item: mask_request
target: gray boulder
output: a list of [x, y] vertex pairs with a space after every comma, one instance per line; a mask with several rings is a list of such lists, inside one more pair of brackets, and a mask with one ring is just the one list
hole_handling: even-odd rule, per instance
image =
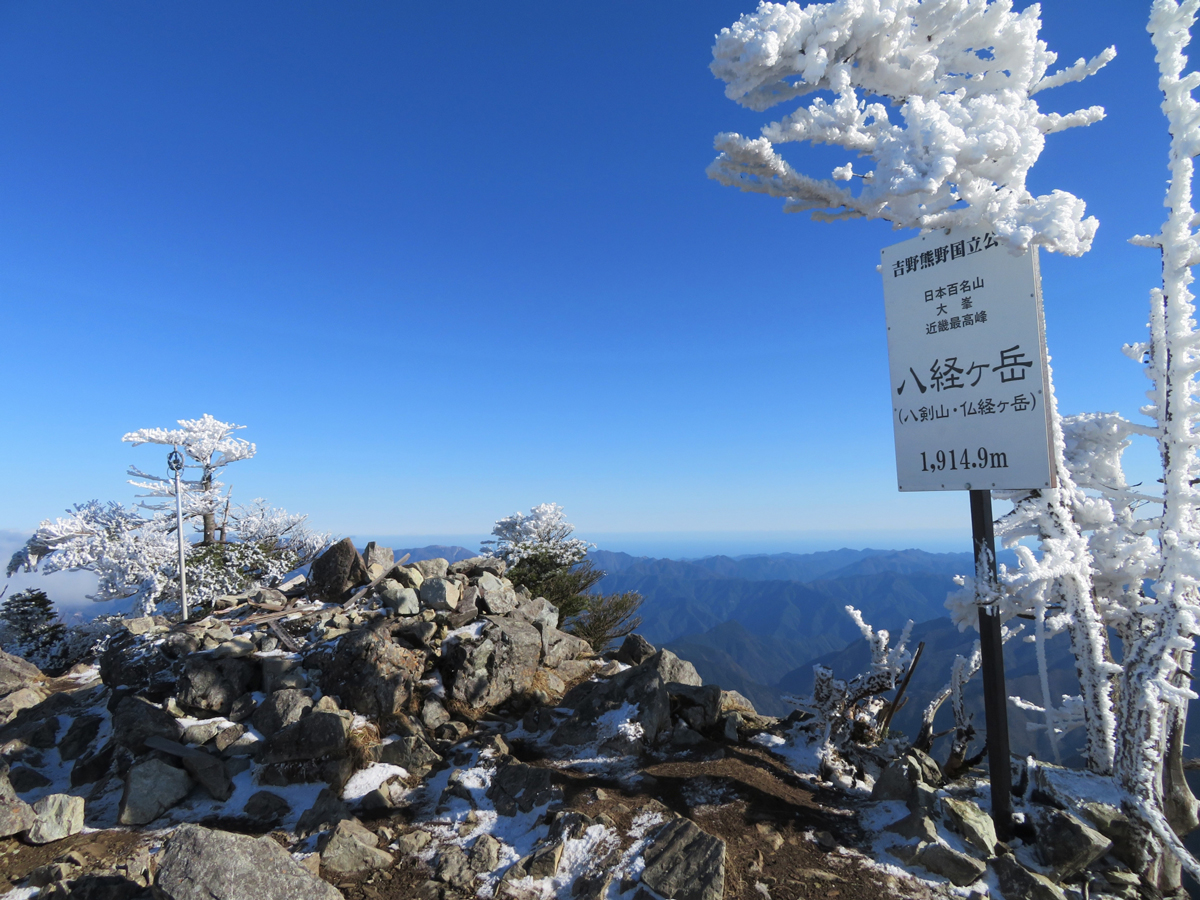
[[33, 825], [37, 817], [32, 807], [18, 797], [9, 781], [6, 766], [0, 762], [0, 838], [10, 837], [24, 831]]
[[951, 830], [959, 834], [967, 841], [989, 857], [993, 855], [998, 838], [991, 817], [973, 802], [943, 796], [941, 800], [941, 809], [943, 819]]
[[320, 685], [323, 693], [339, 697], [342, 708], [370, 717], [393, 716], [403, 711], [408, 705], [415, 684], [423, 674], [426, 655], [424, 651], [415, 650], [393, 640], [386, 629], [381, 625], [373, 628], [360, 628], [345, 636], [332, 647], [324, 647], [305, 659], [305, 667], [320, 672]]
[[145, 738], [156, 735], [176, 742], [182, 735], [183, 727], [172, 715], [161, 708], [139, 697], [126, 697], [119, 702], [112, 716], [112, 728], [114, 742], [138, 755], [146, 751]]
[[379, 762], [403, 767], [411, 774], [420, 777], [425, 774], [442, 759], [420, 735], [409, 735], [399, 737], [385, 744], [378, 745], [373, 754]]
[[998, 879], [1001, 891], [1006, 900], [1067, 900], [1064, 892], [1049, 879], [1040, 874], [1027, 870], [1010, 855], [1002, 855], [988, 861]]
[[267, 827], [271, 827], [279, 823], [291, 810], [290, 804], [282, 797], [270, 791], [258, 791], [247, 800], [243, 812], [247, 817]]
[[655, 654], [656, 650], [645, 638], [638, 634], [630, 634], [624, 641], [613, 657], [619, 661], [631, 666], [636, 666], [648, 659]]
[[542, 639], [537, 629], [525, 622], [502, 618], [488, 621], [477, 640], [462, 640], [450, 643], [443, 654], [442, 670], [451, 699], [475, 710], [491, 709], [512, 697], [529, 691], [540, 662]]
[[1114, 842], [1068, 813], [1048, 807], [1038, 807], [1033, 816], [1033, 824], [1039, 838], [1036, 845], [1037, 858], [1049, 871], [1052, 879], [1059, 882], [1068, 879], [1084, 869], [1111, 849]]
[[507, 570], [507, 564], [502, 558], [481, 556], [458, 561], [450, 564], [448, 568], [449, 574], [462, 574], [472, 578], [481, 578], [485, 573], [501, 578]]
[[45, 680], [41, 671], [34, 665], [19, 657], [0, 651], [0, 698], [24, 688], [34, 687]]
[[666, 683], [700, 686], [701, 680], [692, 665], [681, 660], [669, 651], [663, 650], [653, 655], [638, 665], [618, 673], [607, 681], [586, 682], [569, 692], [562, 702], [563, 706], [573, 709], [571, 716], [558, 727], [550, 741], [557, 745], [583, 744], [612, 737], [613, 741], [605, 746], [611, 752], [636, 753], [641, 747], [626, 740], [601, 734], [599, 723], [602, 717], [630, 703], [638, 708], [631, 721], [640, 728], [644, 742], [652, 742], [660, 734], [670, 730], [670, 701]]
[[37, 819], [27, 832], [26, 839], [32, 844], [44, 844], [60, 840], [81, 832], [84, 826], [84, 812], [85, 802], [83, 798], [64, 794], [51, 794], [37, 801], [32, 807]]
[[206, 716], [228, 716], [237, 700], [255, 687], [254, 683], [257, 668], [251, 660], [236, 658], [215, 659], [193, 654], [186, 662], [179, 681], [176, 699], [181, 706]]
[[83, 715], [74, 719], [59, 745], [59, 751], [60, 759], [64, 761], [73, 760], [83, 754], [97, 737], [102, 721], [101, 716], [91, 715]]
[[268, 764], [346, 757], [347, 752], [346, 741], [348, 729], [348, 720], [333, 712], [314, 712], [300, 720], [279, 730], [265, 741], [261, 756], [261, 763]]
[[551, 770], [541, 767], [531, 766], [506, 757], [497, 769], [486, 794], [499, 814], [505, 816], [514, 816], [519, 812], [528, 813], [537, 807], [550, 803], [555, 793]]
[[409, 566], [420, 572], [424, 579], [437, 578], [445, 578], [448, 573], [449, 567], [449, 562], [443, 558], [427, 559], [410, 562]]
[[491, 572], [485, 571], [478, 576], [476, 587], [479, 592], [479, 605], [487, 612], [494, 615], [503, 615], [512, 611], [517, 606], [517, 596], [513, 588]]
[[676, 818], [665, 823], [651, 836], [648, 848], [644, 851], [645, 867], [640, 876], [642, 882], [662, 896], [682, 900], [722, 900], [724, 893], [726, 847], [723, 841], [704, 832], [688, 819]]
[[156, 888], [166, 900], [341, 900], [342, 895], [336, 888], [318, 878], [294, 860], [290, 854], [269, 837], [254, 838], [188, 824], [180, 826], [165, 844], [156, 875]]
[[130, 768], [126, 776], [125, 787], [120, 804], [118, 822], [124, 825], [145, 825], [156, 819], [183, 799], [190, 790], [191, 780], [187, 773], [158, 759], [151, 759]]
[[460, 586], [455, 582], [436, 576], [430, 576], [425, 579], [420, 588], [419, 595], [422, 607], [439, 611], [453, 611], [457, 609], [461, 595]]
[[382, 581], [377, 589], [378, 594], [383, 605], [398, 616], [410, 616], [417, 615], [420, 610], [420, 601], [417, 591], [403, 585], [398, 581], [388, 578]]
[[310, 591], [318, 597], [331, 602], [343, 602], [355, 588], [370, 582], [366, 564], [350, 538], [344, 538], [330, 548], [312, 563], [309, 576]]
[[395, 564], [394, 552], [391, 548], [379, 546], [375, 541], [367, 543], [362, 556], [369, 573], [374, 567], [378, 567], [378, 572], [384, 572], [392, 568]]
[[390, 854], [378, 848], [378, 836], [353, 819], [345, 819], [338, 822], [321, 853], [321, 865], [335, 876], [354, 876], [370, 870], [390, 867], [393, 861]]
[[251, 717], [251, 724], [265, 737], [269, 737], [282, 728], [297, 722], [312, 709], [314, 702], [308, 693], [295, 689], [286, 689], [274, 692], [261, 704], [257, 707]]
[[940, 843], [926, 843], [915, 855], [914, 862], [935, 874], [943, 876], [959, 887], [977, 882], [988, 869], [985, 863]]
[[521, 601], [509, 614], [514, 618], [536, 626], [556, 628], [558, 624], [558, 611], [556, 607], [544, 598], [539, 597]]
[[548, 667], [555, 668], [559, 666], [564, 662], [577, 659], [583, 656], [592, 655], [592, 647], [587, 641], [559, 630], [551, 626], [541, 626], [543, 664]]

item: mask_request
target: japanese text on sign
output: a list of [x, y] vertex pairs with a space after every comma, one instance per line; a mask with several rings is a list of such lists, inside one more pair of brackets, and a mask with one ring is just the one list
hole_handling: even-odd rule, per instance
[[1046, 372], [1036, 252], [1014, 257], [989, 231], [928, 234], [883, 250], [882, 259], [898, 481], [901, 490], [1028, 489], [1054, 486], [1050, 463]]

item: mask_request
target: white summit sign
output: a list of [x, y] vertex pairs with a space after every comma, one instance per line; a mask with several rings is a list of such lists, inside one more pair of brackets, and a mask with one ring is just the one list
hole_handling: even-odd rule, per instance
[[1037, 489], [1057, 486], [1050, 457], [1049, 411], [1046, 401], [1048, 379], [1037, 250], [1015, 257], [989, 231], [959, 230], [926, 234], [881, 251], [898, 483], [900, 491]]

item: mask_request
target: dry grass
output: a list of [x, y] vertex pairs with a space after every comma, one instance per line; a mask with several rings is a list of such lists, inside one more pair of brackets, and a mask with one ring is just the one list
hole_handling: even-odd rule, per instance
[[371, 764], [372, 760], [372, 749], [381, 743], [380, 731], [378, 726], [372, 722], [368, 722], [358, 727], [351, 729], [347, 739], [349, 755], [356, 769], [361, 769]]

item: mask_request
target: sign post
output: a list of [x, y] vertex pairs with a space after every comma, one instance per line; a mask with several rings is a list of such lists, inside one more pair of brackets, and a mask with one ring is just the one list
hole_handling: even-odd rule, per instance
[[174, 482], [177, 512], [177, 532], [182, 620], [186, 622], [188, 615], [186, 580], [186, 561], [182, 509], [182, 494], [181, 475], [184, 464], [183, 458], [176, 447], [168, 455], [168, 467], [174, 474]]
[[[1016, 257], [987, 230], [959, 230], [927, 234], [882, 250], [882, 260], [898, 485], [900, 491], [966, 490], [970, 492], [977, 583], [991, 596], [997, 579], [990, 491], [1056, 488], [1051, 458], [1048, 375], [1036, 248]], [[989, 603], [979, 607], [983, 680], [993, 817], [1002, 840], [1011, 836], [1012, 814], [1006, 698], [999, 614]]]

